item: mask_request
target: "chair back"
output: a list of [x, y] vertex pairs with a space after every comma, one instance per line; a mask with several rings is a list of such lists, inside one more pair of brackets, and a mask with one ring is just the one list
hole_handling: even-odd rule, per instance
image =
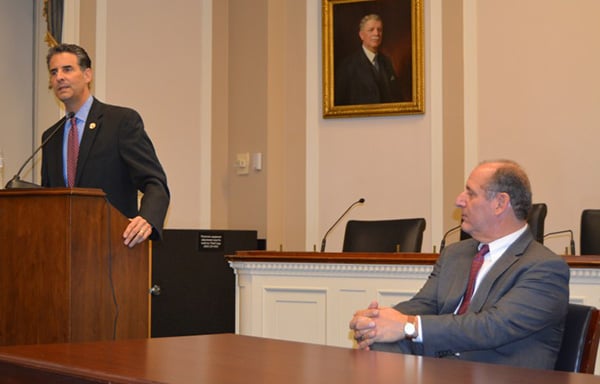
[[[527, 221], [531, 232], [535, 240], [543, 244], [544, 240], [544, 228], [545, 220], [547, 213], [547, 205], [544, 203], [536, 203], [532, 205]], [[461, 230], [460, 236], [460, 240], [464, 240], [470, 238], [470, 235], [465, 232]]]
[[547, 205], [544, 203], [537, 203], [532, 205], [528, 218], [528, 224], [531, 231], [535, 239], [539, 242], [543, 244], [544, 240], [544, 228], [545, 220], [547, 213]]
[[596, 357], [598, 348], [600, 333], [598, 310], [595, 307], [570, 303], [568, 309], [562, 343], [555, 366], [555, 370], [572, 372], [587, 373], [594, 373]]
[[587, 209], [582, 211], [580, 233], [580, 255], [600, 255], [600, 209]]
[[423, 233], [426, 226], [426, 222], [424, 218], [414, 218], [410, 219], [381, 220], [373, 221], [367, 221], [351, 220], [347, 222], [343, 245], [343, 252], [420, 252], [422, 247]]

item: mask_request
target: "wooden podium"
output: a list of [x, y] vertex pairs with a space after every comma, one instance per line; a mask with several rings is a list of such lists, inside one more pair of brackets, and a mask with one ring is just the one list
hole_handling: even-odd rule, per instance
[[56, 343], [136, 338], [149, 337], [149, 286], [150, 270], [148, 241], [129, 249], [123, 243], [122, 234], [129, 220], [109, 204], [103, 191], [97, 189], [65, 188], [41, 189], [0, 190], [0, 345]]

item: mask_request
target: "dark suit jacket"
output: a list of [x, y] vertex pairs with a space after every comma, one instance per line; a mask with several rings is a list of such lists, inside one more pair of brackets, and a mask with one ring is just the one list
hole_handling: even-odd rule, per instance
[[[75, 187], [100, 188], [105, 192], [110, 203], [127, 217], [132, 218], [139, 215], [145, 218], [153, 227], [152, 239], [160, 238], [166, 213], [170, 199], [170, 195], [165, 174], [156, 154], [152, 143], [145, 131], [142, 119], [136, 111], [123, 107], [108, 105], [94, 99], [85, 125], [80, 147], [75, 183]], [[63, 125], [42, 149], [42, 185], [46, 187], [65, 187], [63, 172], [63, 142], [64, 118], [43, 133], [41, 140], [45, 140], [58, 125]], [[138, 190], [143, 193], [141, 204], [138, 212]]]
[[374, 66], [369, 60], [362, 48], [342, 61], [340, 65], [336, 68], [335, 79], [335, 86], [334, 105], [346, 105], [380, 103], [396, 102], [401, 101], [398, 89], [397, 78], [392, 64], [389, 58], [381, 53], [377, 54], [376, 59], [379, 65], [379, 71], [375, 70]]
[[446, 247], [437, 262], [428, 280], [422, 288], [411, 300], [397, 304], [394, 308], [406, 314], [421, 315], [424, 340], [423, 344], [403, 341], [394, 345], [378, 344], [374, 349], [394, 349], [399, 352], [417, 351], [425, 356], [452, 357], [466, 360], [545, 369], [553, 369], [561, 343], [569, 297], [569, 267], [561, 258], [532, 238], [529, 230], [513, 243], [487, 273], [473, 297], [467, 313], [459, 316], [453, 314], [465, 292], [472, 259], [479, 243], [471, 238]]

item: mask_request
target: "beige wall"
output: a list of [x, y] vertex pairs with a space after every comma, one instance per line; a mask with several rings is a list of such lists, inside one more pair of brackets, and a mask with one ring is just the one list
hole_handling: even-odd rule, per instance
[[[549, 204], [545, 228], [547, 232], [568, 229], [574, 229], [578, 245], [581, 210], [585, 208], [600, 208], [600, 180], [598, 173], [600, 153], [595, 147], [600, 135], [600, 72], [600, 24], [597, 17], [600, 13], [600, 2], [593, 0], [579, 0], [566, 2], [561, 0], [511, 0], [502, 2], [478, 1], [477, 21], [478, 29], [477, 59], [479, 66], [478, 98], [479, 102], [478, 118], [479, 134], [478, 152], [480, 157], [509, 157], [521, 162], [529, 173], [534, 191], [534, 201]], [[556, 251], [564, 252], [569, 237], [546, 240], [546, 244]]]
[[[0, 0], [0, 49], [3, 53], [0, 62], [0, 77], [2, 84], [0, 95], [0, 113], [2, 120], [0, 127], [0, 150], [4, 158], [3, 180], [0, 180], [0, 188], [3, 188], [5, 183], [9, 181], [32, 151], [34, 143], [32, 127], [34, 123], [33, 118], [33, 59], [32, 44], [34, 31], [33, 16], [35, 9], [31, 2]], [[31, 168], [26, 168], [22, 174], [22, 178], [31, 181], [32, 173]]]
[[160, 1], [145, 1], [143, 6], [136, 0], [108, 1], [106, 23], [106, 102], [130, 106], [141, 114], [167, 174], [173, 200], [166, 223], [170, 228], [198, 228], [200, 221], [200, 201], [204, 196], [199, 195], [200, 166], [198, 149], [201, 145], [200, 114], [201, 90], [204, 85], [200, 70], [202, 58], [200, 42], [202, 34], [201, 23], [193, 21], [202, 19], [202, 8], [198, 1], [174, 0], [167, 3]]
[[229, 216], [229, 187], [228, 182], [231, 170], [229, 156], [228, 146], [230, 134], [229, 129], [229, 109], [228, 105], [229, 93], [229, 63], [229, 1], [220, 1], [212, 3], [213, 9], [211, 17], [213, 21], [212, 26], [212, 59], [211, 63], [212, 69], [212, 91], [211, 101], [212, 129], [210, 169], [211, 168], [210, 196], [211, 216], [209, 220], [213, 228], [228, 228]]
[[[600, 5], [596, 0], [576, 0], [575, 4], [559, 0], [533, 0], [521, 1], [433, 0], [425, 2], [426, 113], [422, 115], [335, 119], [321, 118], [321, 2], [289, 0], [174, 1], [96, 0], [97, 20], [83, 25], [96, 27], [95, 52], [105, 52], [97, 61], [97, 85], [107, 102], [129, 105], [140, 111], [167, 171], [173, 197], [166, 228], [254, 228], [269, 241], [269, 248], [311, 249], [350, 203], [363, 196], [367, 203], [351, 211], [348, 218], [370, 219], [422, 216], [428, 219], [423, 251], [439, 244], [443, 231], [457, 221], [452, 200], [464, 185], [464, 172], [482, 158], [509, 157], [521, 162], [531, 174], [535, 200], [549, 204], [546, 231], [570, 228], [578, 232], [580, 211], [600, 201], [594, 167], [600, 155], [592, 148], [597, 138], [598, 115], [593, 112], [600, 101], [598, 31], [596, 20]], [[233, 163], [237, 152], [264, 153], [264, 170], [236, 177]], [[327, 250], [341, 250], [344, 220], [329, 237]], [[548, 242], [554, 250], [562, 252], [568, 240], [562, 237]], [[22, 147], [9, 156], [26, 158], [29, 148]], [[89, 7], [83, 6], [79, 18], [90, 18]], [[81, 27], [81, 41], [94, 39]], [[26, 143], [29, 132], [17, 136]], [[17, 81], [9, 89], [21, 89]]]
[[268, 246], [271, 250], [280, 247], [290, 250], [305, 249], [306, 229], [306, 92], [306, 50], [306, 5], [296, 0], [268, 0], [268, 39], [267, 88], [268, 92], [267, 159], [266, 163], [267, 167], [266, 203], [267, 207], [267, 234]]
[[[229, 164], [232, 165], [237, 153], [265, 153], [265, 161], [270, 157], [266, 155], [269, 112], [269, 82], [268, 63], [270, 56], [268, 34], [269, 27], [268, 18], [268, 0], [258, 0], [250, 2], [242, 0], [230, 0], [229, 5], [229, 19], [219, 21], [229, 26], [228, 73], [228, 91], [227, 110], [229, 125], [222, 129], [229, 129]], [[270, 167], [265, 166], [265, 171], [255, 172], [251, 169], [248, 175], [237, 176], [234, 168], [230, 166], [228, 170], [228, 223], [231, 228], [248, 229], [260, 229], [261, 236], [266, 236], [267, 182], [266, 175], [273, 172]]]
[[[433, 147], [439, 140], [436, 124], [443, 112], [436, 105], [441, 93], [441, 84], [432, 82], [432, 78], [440, 79], [432, 63], [432, 56], [441, 59], [441, 43], [439, 34], [431, 34], [432, 26], [437, 28], [437, 23], [432, 23], [432, 16], [440, 13], [440, 3], [432, 1], [425, 8], [425, 93], [426, 113], [421, 115], [336, 119], [318, 119], [319, 171], [318, 194], [319, 208], [318, 225], [321, 236], [327, 230], [350, 204], [363, 196], [366, 202], [349, 213], [346, 219], [359, 219], [368, 220], [419, 217], [426, 217], [427, 226], [424, 236], [423, 251], [432, 251], [432, 245], [439, 242], [437, 236], [432, 237], [432, 229], [436, 224], [431, 217], [440, 213], [432, 212], [433, 201], [441, 198], [443, 191], [437, 188], [432, 191], [432, 179], [435, 173], [439, 179], [443, 178]], [[327, 241], [327, 250], [341, 251], [346, 220], [342, 220], [336, 229], [332, 231]], [[315, 56], [320, 57], [320, 45], [316, 42], [309, 42], [309, 49], [315, 49]], [[320, 69], [314, 81], [320, 82]]]
[[[444, 214], [444, 229], [449, 229], [457, 225], [460, 218], [460, 209], [452, 209], [457, 193], [463, 189], [465, 176], [464, 167], [464, 151], [465, 147], [464, 132], [464, 98], [463, 85], [464, 81], [463, 42], [463, 13], [462, 0], [444, 0], [443, 15], [442, 55], [443, 61], [443, 124], [444, 128], [443, 153], [443, 167], [442, 174], [444, 183], [443, 200], [443, 206], [446, 207]], [[458, 231], [448, 238], [451, 239], [458, 239]]]

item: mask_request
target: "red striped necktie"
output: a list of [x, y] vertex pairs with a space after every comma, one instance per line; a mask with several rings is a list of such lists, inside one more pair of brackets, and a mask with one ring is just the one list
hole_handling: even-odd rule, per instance
[[489, 253], [489, 246], [486, 244], [484, 244], [475, 256], [472, 262], [467, 289], [464, 295], [463, 300], [457, 312], [460, 315], [465, 313], [468, 308], [474, 291], [477, 275], [480, 269], [483, 264], [485, 254]]
[[73, 187], [75, 183], [75, 177], [76, 173], [78, 156], [79, 152], [79, 141], [76, 118], [74, 115], [71, 120], [71, 127], [68, 135], [67, 152], [67, 173], [68, 187]]

